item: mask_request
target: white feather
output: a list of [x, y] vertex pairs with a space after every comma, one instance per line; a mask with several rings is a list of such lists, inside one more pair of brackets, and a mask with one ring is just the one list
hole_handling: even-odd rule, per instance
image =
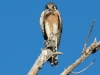
[[44, 11], [43, 11], [40, 17], [40, 26], [43, 36], [44, 34], [44, 22], [43, 24], [44, 20]]
[[53, 25], [53, 34], [56, 34], [58, 30], [58, 24], [57, 26], [55, 22]]
[[50, 37], [51, 33], [50, 29], [49, 25], [50, 26], [47, 21], [45, 24], [45, 28], [47, 36]]

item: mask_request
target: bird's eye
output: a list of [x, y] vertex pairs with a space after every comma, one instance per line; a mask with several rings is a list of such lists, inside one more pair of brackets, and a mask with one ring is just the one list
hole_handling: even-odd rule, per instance
[[55, 6], [52, 6], [52, 8], [55, 8]]

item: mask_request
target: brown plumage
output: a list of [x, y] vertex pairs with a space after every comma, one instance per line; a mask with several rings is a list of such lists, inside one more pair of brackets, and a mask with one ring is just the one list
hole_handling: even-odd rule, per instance
[[[55, 50], [57, 53], [58, 49], [59, 46], [60, 42], [60, 41], [62, 30], [62, 22], [61, 17], [58, 10], [57, 11], [57, 6], [53, 3], [48, 3], [45, 8], [45, 11], [42, 12], [40, 19], [40, 25], [42, 32], [42, 33], [44, 37], [45, 41], [53, 40], [55, 43], [55, 48], [56, 46]], [[49, 62], [50, 60], [51, 65], [58, 65], [58, 56], [57, 55], [55, 56], [51, 56], [53, 57], [48, 60]]]

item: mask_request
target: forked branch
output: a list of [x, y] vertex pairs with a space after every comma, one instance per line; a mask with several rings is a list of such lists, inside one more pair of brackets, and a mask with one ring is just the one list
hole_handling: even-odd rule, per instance
[[100, 42], [95, 43], [94, 41], [91, 45], [92, 46], [89, 46], [86, 50], [81, 56], [80, 58], [76, 60], [76, 62], [71, 65], [60, 74], [63, 75], [69, 75], [69, 73], [71, 73], [73, 69], [79, 65], [81, 63], [88, 57], [95, 51], [95, 52], [98, 51], [99, 47], [100, 49]]
[[49, 49], [45, 49], [47, 48], [43, 49], [42, 48], [42, 52], [32, 67], [27, 75], [37, 75], [39, 70], [41, 69], [43, 65], [51, 56], [55, 54], [55, 55], [62, 54], [61, 52], [54, 52], [56, 53], [53, 52]]
[[80, 58], [75, 61], [77, 62], [74, 63], [66, 69], [65, 70], [65, 71], [60, 74], [63, 75], [69, 75], [69, 73], [78, 74], [82, 72], [88, 68], [91, 64], [93, 64], [94, 61], [88, 66], [86, 68], [79, 72], [73, 72], [71, 71], [81, 63], [88, 57], [93, 53], [95, 53], [100, 47], [100, 42], [97, 43], [97, 42], [96, 38], [95, 38], [93, 43], [90, 45], [92, 46], [90, 46], [87, 48], [86, 48], [88, 41], [89, 38], [93, 28], [94, 24], [96, 20], [94, 20], [90, 29], [88, 36], [87, 36], [85, 44], [83, 49], [82, 54]]
[[91, 27], [87, 37], [86, 40], [86, 41], [84, 45], [83, 51], [82, 54], [84, 52], [88, 43], [89, 38], [92, 32], [94, 25], [96, 21], [95, 18], [94, 20]]

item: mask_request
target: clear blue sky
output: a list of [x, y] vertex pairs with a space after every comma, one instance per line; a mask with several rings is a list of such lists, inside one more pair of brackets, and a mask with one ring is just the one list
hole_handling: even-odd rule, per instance
[[[86, 37], [89, 31], [91, 25], [94, 19], [96, 19], [96, 22], [88, 44], [89, 45], [93, 42], [95, 37], [96, 37], [99, 42], [100, 40], [100, 0], [52, 0], [54, 1], [46, 0], [0, 0], [0, 75], [26, 75], [29, 71], [35, 61], [40, 54], [41, 52], [40, 48], [44, 48], [43, 39], [44, 41], [42, 34], [40, 30], [39, 21], [40, 15], [41, 13], [44, 9], [45, 5], [49, 2], [53, 2], [58, 6], [58, 10], [60, 11], [63, 21], [63, 30], [60, 47], [59, 51], [63, 52], [64, 54], [59, 56], [59, 66], [57, 67], [51, 67], [49, 63], [45, 63], [43, 67], [39, 72], [39, 75], [60, 75], [61, 72], [70, 65], [78, 58], [80, 57]], [[74, 71], [79, 71], [86, 67], [90, 62], [96, 58], [96, 60], [94, 64], [88, 69], [84, 72], [79, 75], [100, 75], [100, 51], [98, 51], [98, 52], [92, 55], [87, 59], [80, 65], [76, 68], [75, 69]]]

